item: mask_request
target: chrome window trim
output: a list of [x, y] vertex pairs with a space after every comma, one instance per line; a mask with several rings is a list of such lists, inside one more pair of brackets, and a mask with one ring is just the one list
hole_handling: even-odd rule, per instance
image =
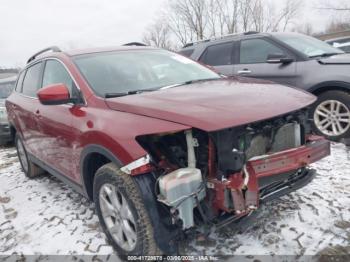
[[[62, 64], [65, 69], [68, 73], [69, 75], [72, 79], [75, 85], [82, 97], [83, 102], [81, 105], [87, 106], [86, 100], [83, 93], [82, 92], [80, 86], [78, 85], [76, 80], [71, 73], [67, 67], [60, 59], [53, 57], [46, 57], [48, 58], [43, 58], [39, 60], [36, 60], [25, 67], [19, 74], [23, 71], [27, 70], [29, 68], [37, 63], [41, 62], [45, 62], [49, 60], [55, 60]], [[30, 98], [38, 100], [38, 98], [29, 96], [23, 94], [23, 92], [17, 92], [17, 91], [15, 92], [24, 97]], [[44, 71], [42, 72], [44, 75], [45, 70], [45, 66], [44, 68]], [[39, 91], [42, 87], [38, 89]], [[25, 75], [27, 73], [26, 71]], [[23, 87], [22, 90], [23, 91]], [[25, 79], [25, 76], [24, 77]]]

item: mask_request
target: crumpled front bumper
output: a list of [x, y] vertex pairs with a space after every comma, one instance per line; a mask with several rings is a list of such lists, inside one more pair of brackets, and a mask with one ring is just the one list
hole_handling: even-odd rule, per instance
[[[315, 172], [304, 168], [310, 164], [330, 155], [330, 142], [322, 137], [316, 136], [309, 136], [306, 144], [300, 147], [254, 158], [247, 162], [244, 171], [231, 175], [227, 180], [221, 181], [214, 179], [208, 181], [208, 187], [215, 190], [215, 197], [213, 203], [213, 207], [217, 210], [233, 213], [240, 215], [244, 215], [258, 208], [260, 202], [268, 200], [273, 196], [281, 196], [297, 189], [305, 185], [311, 181], [314, 176]], [[259, 188], [259, 179], [269, 177], [273, 180], [274, 176], [290, 172], [294, 174], [282, 181], [278, 181], [263, 189]]]
[[249, 161], [249, 165], [252, 170], [255, 174], [257, 178], [275, 175], [298, 169], [304, 167], [321, 159], [329, 155], [330, 155], [330, 142], [322, 137], [316, 136], [310, 136], [306, 145], [293, 149], [279, 152], [274, 154], [260, 157], [253, 160]]

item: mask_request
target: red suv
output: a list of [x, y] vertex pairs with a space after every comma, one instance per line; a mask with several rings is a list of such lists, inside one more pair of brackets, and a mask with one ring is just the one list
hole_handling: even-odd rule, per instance
[[151, 255], [176, 253], [177, 243], [196, 227], [205, 224], [225, 225], [235, 220], [243, 218], [255, 210], [266, 201], [298, 189], [311, 181], [315, 173], [308, 165], [330, 154], [330, 143], [321, 137], [309, 135], [308, 108], [317, 98], [306, 92], [265, 81], [240, 78], [223, 78], [211, 70], [185, 57], [168, 51], [145, 47], [126, 46], [117, 48], [64, 52], [55, 47], [44, 50], [30, 58], [26, 67], [19, 75], [15, 90], [6, 102], [12, 134], [15, 138], [18, 154], [23, 170], [27, 177], [32, 178], [46, 171], [70, 184], [83, 195], [94, 201], [101, 225], [114, 248], [122, 255]]

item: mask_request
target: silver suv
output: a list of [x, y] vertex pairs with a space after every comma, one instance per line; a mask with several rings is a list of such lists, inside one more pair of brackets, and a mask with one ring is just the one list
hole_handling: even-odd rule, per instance
[[13, 89], [16, 82], [17, 76], [13, 76], [8, 78], [0, 79], [0, 145], [4, 145], [12, 140], [9, 123], [7, 118], [7, 114], [5, 106], [5, 102], [6, 98], [10, 95]]
[[293, 33], [265, 33], [249, 32], [244, 34], [224, 36], [219, 39], [206, 40], [199, 42], [187, 44], [179, 53], [215, 68], [216, 71], [228, 76], [240, 76], [266, 79], [279, 83], [304, 89], [318, 96], [318, 100], [312, 107], [310, 116], [313, 120], [315, 131], [334, 141], [350, 137], [350, 54], [346, 54], [339, 49], [335, 48], [324, 42], [305, 35]]
[[342, 50], [347, 53], [350, 53], [350, 37], [344, 37], [340, 38], [332, 39], [326, 41], [326, 42], [334, 47], [338, 48]]

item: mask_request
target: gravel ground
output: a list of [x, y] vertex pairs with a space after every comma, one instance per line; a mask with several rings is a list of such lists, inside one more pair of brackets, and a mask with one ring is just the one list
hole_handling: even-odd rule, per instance
[[[292, 255], [297, 256], [323, 254], [350, 254], [350, 149], [341, 144], [333, 144], [331, 156], [312, 166], [318, 170], [318, 174], [311, 184], [298, 191], [271, 202], [264, 206], [250, 226], [243, 228], [232, 225], [212, 233], [207, 241], [194, 240], [187, 244], [186, 254], [203, 255], [241, 255], [252, 261], [258, 255]], [[76, 193], [72, 189], [51, 176], [43, 176], [33, 180], [26, 179], [22, 172], [14, 148], [1, 148], [0, 153], [0, 255], [20, 254], [31, 255], [41, 254], [46, 255], [106, 255], [113, 254], [113, 250], [106, 242], [105, 237], [100, 228], [93, 205]]]

